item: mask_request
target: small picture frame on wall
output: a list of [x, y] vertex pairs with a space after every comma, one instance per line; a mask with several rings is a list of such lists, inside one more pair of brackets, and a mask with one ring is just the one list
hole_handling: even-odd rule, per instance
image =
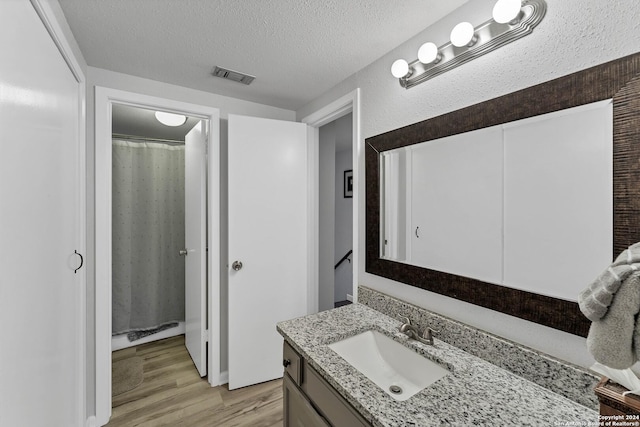
[[353, 171], [351, 170], [346, 170], [348, 171], [344, 171], [344, 198], [352, 198], [353, 196]]

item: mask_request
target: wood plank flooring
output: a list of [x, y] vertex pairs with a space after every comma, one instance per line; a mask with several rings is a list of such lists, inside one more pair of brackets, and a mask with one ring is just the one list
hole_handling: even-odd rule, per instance
[[136, 355], [144, 360], [144, 382], [133, 390], [114, 397], [111, 421], [107, 425], [108, 427], [131, 426], [238, 427], [244, 426], [259, 427], [283, 426], [282, 380], [280, 379], [253, 386], [231, 391], [225, 385], [212, 388], [205, 379], [200, 378], [184, 345], [184, 336], [179, 336], [113, 352], [112, 361]]

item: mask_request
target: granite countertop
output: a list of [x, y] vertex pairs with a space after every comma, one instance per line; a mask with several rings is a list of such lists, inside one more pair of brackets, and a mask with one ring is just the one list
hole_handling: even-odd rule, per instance
[[[353, 304], [344, 307], [278, 323], [277, 330], [293, 348], [365, 418], [375, 426], [506, 425], [529, 426], [598, 425], [598, 413], [577, 403], [544, 388], [435, 338], [433, 347], [408, 338], [397, 330], [402, 323], [362, 304]], [[446, 367], [451, 373], [405, 401], [396, 401], [327, 346], [332, 343], [367, 330], [376, 330], [417, 351], [424, 356]]]

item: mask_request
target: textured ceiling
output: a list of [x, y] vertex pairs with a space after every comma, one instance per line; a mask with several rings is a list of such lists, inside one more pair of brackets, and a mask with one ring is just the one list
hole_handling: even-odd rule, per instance
[[[432, 24], [468, 0], [220, 0], [58, 0], [88, 65], [114, 71], [288, 109], [296, 110]], [[210, 76], [215, 65], [257, 76], [256, 80], [249, 86]]]

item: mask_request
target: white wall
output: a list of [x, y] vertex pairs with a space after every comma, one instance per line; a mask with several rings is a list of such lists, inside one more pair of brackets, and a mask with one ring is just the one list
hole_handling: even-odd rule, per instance
[[[224, 162], [221, 166], [221, 245], [221, 265], [226, 265], [227, 219], [226, 211], [227, 189], [227, 172], [226, 168], [228, 127], [227, 122], [228, 113], [291, 121], [295, 119], [295, 112], [201, 91], [92, 67], [87, 67], [87, 223], [87, 255], [86, 259], [87, 271], [87, 375], [88, 415], [95, 414], [95, 275], [95, 139], [94, 88], [99, 86], [219, 108], [221, 120], [220, 126], [221, 158]], [[227, 297], [226, 280], [226, 271], [223, 267], [221, 281], [221, 321], [226, 322], [226, 303]], [[226, 349], [226, 327], [222, 326], [221, 335], [221, 347]], [[221, 364], [224, 370], [227, 365], [227, 354], [223, 351], [221, 355]]]
[[318, 254], [318, 310], [322, 311], [334, 308], [334, 268], [335, 248], [334, 244], [335, 214], [335, 165], [336, 131], [335, 121], [322, 126], [319, 130], [319, 158], [318, 179], [319, 185], [318, 212], [318, 243], [319, 247]]
[[[410, 61], [416, 58], [416, 51], [423, 42], [431, 40], [440, 45], [445, 43], [451, 28], [460, 21], [467, 20], [476, 25], [488, 20], [495, 0], [474, 0], [463, 6], [436, 24], [373, 63], [367, 66], [297, 112], [297, 117], [302, 118], [357, 88], [361, 88], [361, 132], [363, 139], [487, 100], [555, 78], [640, 51], [640, 11], [635, 0], [619, 0], [612, 2], [597, 0], [547, 0], [548, 10], [544, 19], [531, 35], [409, 90], [402, 89], [390, 73], [390, 65], [396, 58], [403, 57]], [[365, 273], [364, 256], [360, 256], [359, 267], [360, 283], [450, 317], [583, 366], [590, 366], [593, 360], [586, 349], [585, 339], [413, 287]], [[360, 174], [355, 180], [361, 195], [359, 199], [358, 247], [361, 254], [365, 254], [364, 143], [362, 139], [358, 142]]]

